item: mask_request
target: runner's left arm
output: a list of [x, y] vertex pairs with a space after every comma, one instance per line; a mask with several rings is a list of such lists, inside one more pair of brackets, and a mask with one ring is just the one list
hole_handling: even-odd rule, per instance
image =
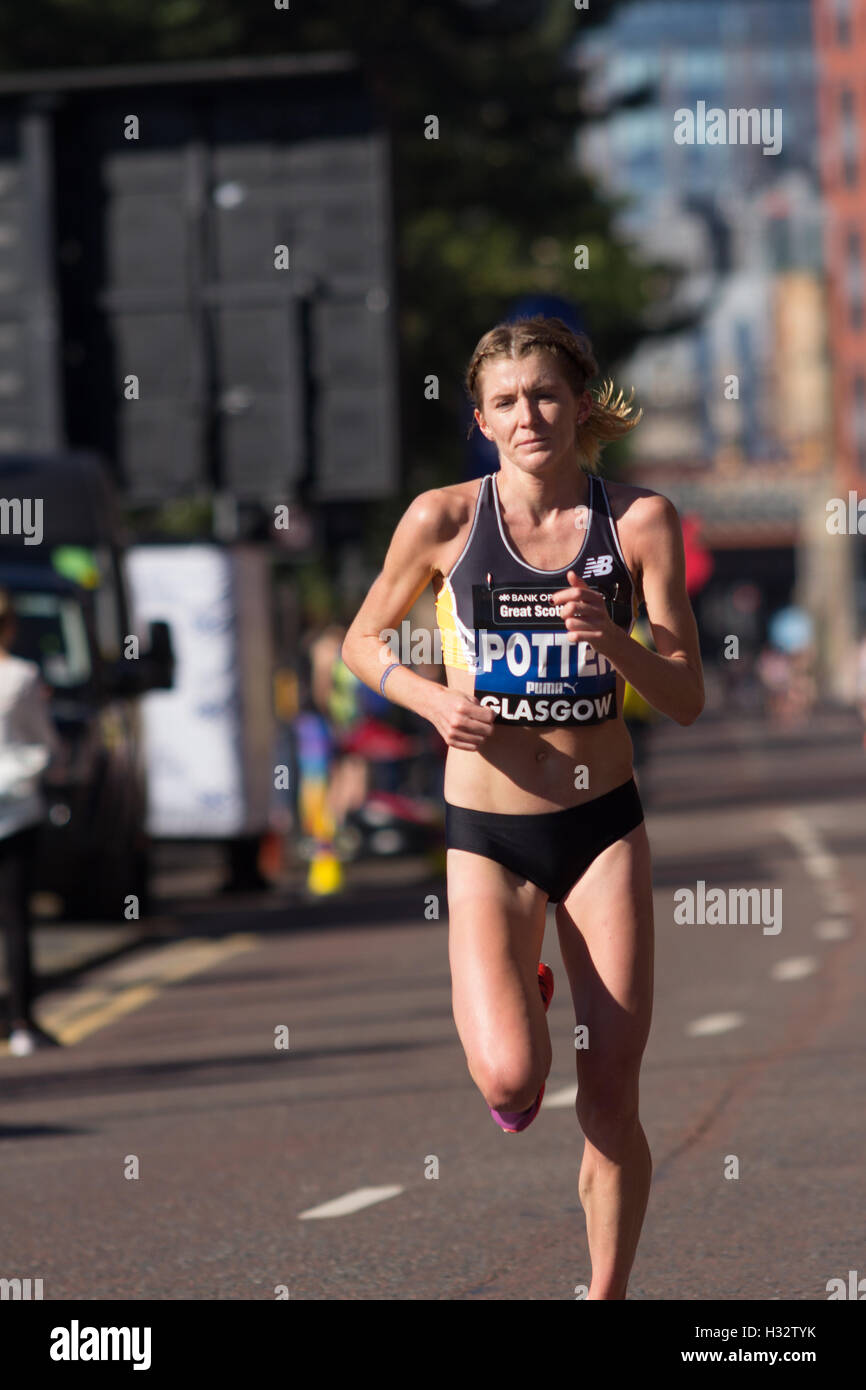
[[565, 601], [564, 616], [573, 640], [588, 640], [655, 709], [684, 726], [693, 723], [704, 708], [705, 696], [698, 630], [686, 587], [684, 546], [679, 516], [671, 501], [659, 494], [653, 494], [633, 504], [640, 508], [640, 522], [636, 529], [635, 554], [641, 571], [643, 594], [656, 651], [648, 650], [609, 620], [601, 595], [584, 584], [574, 571], [568, 572], [572, 587], [554, 595], [555, 602]]

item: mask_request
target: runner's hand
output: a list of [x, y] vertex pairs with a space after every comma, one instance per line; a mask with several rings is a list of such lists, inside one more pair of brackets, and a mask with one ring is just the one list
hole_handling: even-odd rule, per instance
[[440, 686], [438, 697], [431, 713], [427, 716], [449, 747], [469, 751], [476, 751], [490, 735], [495, 723], [495, 714], [493, 710], [481, 704], [475, 697]]
[[583, 582], [573, 569], [566, 573], [572, 587], [560, 590], [553, 594], [553, 602], [562, 607], [565, 625], [569, 632], [569, 642], [585, 641], [590, 643], [594, 650], [604, 655], [606, 646], [615, 642], [620, 630], [612, 623], [608, 614], [603, 594]]

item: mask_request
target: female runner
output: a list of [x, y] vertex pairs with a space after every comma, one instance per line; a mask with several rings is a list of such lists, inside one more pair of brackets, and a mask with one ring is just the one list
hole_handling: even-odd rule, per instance
[[[537, 1115], [553, 1056], [545, 1013], [553, 991], [552, 971], [539, 962], [548, 900], [554, 902], [560, 947], [574, 1005], [578, 1089], [576, 1112], [586, 1142], [578, 1181], [592, 1263], [591, 1300], [624, 1300], [648, 1198], [653, 1165], [639, 1115], [639, 1071], [652, 1016], [654, 926], [649, 845], [633, 770], [633, 748], [621, 714], [625, 680], [660, 712], [688, 726], [705, 705], [698, 633], [686, 590], [683, 538], [675, 506], [649, 489], [600, 481], [596, 465], [603, 442], [628, 433], [640, 420], [609, 384], [597, 395], [586, 388], [598, 372], [591, 345], [555, 317], [501, 323], [478, 341], [465, 380], [480, 430], [499, 448], [498, 473], [422, 493], [411, 503], [396, 528], [382, 568], [343, 641], [342, 658], [361, 680], [431, 721], [448, 745], [445, 778], [449, 950], [454, 1018], [470, 1072], [497, 1123], [505, 1132], [521, 1132]], [[396, 662], [383, 634], [399, 625], [429, 582], [433, 582], [448, 685], [434, 683]], [[629, 636], [643, 601], [657, 651], [650, 651]]]

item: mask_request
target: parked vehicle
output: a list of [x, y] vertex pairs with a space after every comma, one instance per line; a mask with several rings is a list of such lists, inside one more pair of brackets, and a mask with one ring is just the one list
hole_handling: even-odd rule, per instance
[[[151, 622], [147, 642], [140, 646], [130, 613], [126, 583], [124, 539], [112, 483], [97, 459], [87, 454], [0, 456], [0, 508], [6, 525], [0, 537], [0, 583], [12, 596], [18, 626], [13, 653], [38, 663], [51, 695], [51, 713], [61, 737], [62, 753], [44, 779], [49, 815], [41, 830], [36, 873], [37, 888], [61, 896], [64, 916], [122, 920], [126, 896], [137, 894], [140, 913], [146, 910], [148, 890], [147, 794], [139, 701], [147, 690], [172, 688], [173, 657], [168, 626]], [[41, 513], [40, 533], [14, 534], [8, 522]]]

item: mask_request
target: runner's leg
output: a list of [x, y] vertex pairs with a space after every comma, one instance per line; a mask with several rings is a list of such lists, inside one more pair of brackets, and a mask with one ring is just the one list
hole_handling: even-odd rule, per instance
[[576, 1023], [588, 1025], [587, 1049], [576, 1049], [578, 1088], [576, 1112], [586, 1140], [579, 1178], [579, 1196], [585, 1212], [592, 1269], [590, 1300], [624, 1300], [648, 1199], [652, 1169], [650, 1151], [639, 1118], [639, 1070], [650, 1027], [652, 1009], [654, 929], [649, 842], [643, 823], [598, 856], [556, 909], [559, 940], [574, 1002]]
[[494, 861], [464, 850], [447, 850], [449, 937], [453, 1014], [470, 1073], [489, 1106], [501, 1111], [520, 1111], [532, 1105], [551, 1068], [552, 1052], [545, 1011], [539, 990], [537, 970], [544, 934], [547, 897], [542, 890]]

